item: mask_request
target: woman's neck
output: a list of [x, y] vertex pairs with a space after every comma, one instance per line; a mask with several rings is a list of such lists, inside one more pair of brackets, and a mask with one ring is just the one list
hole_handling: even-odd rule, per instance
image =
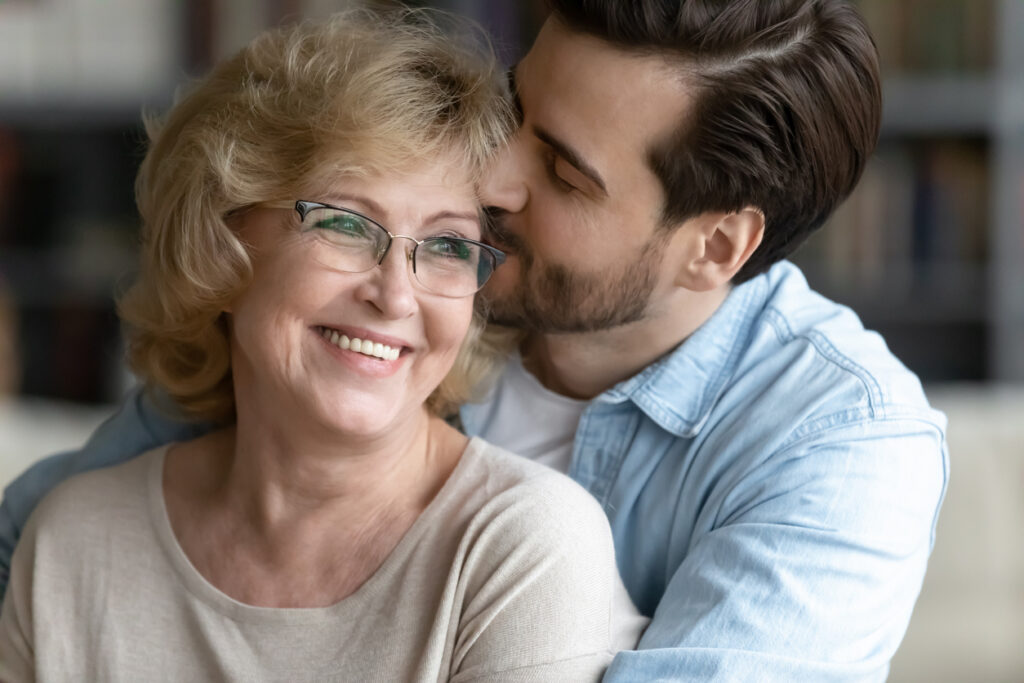
[[[242, 412], [237, 426], [184, 445], [169, 455], [164, 477], [168, 511], [178, 540], [200, 573], [228, 595], [243, 602], [267, 606], [320, 606], [336, 602], [352, 593], [376, 571], [445, 483], [457, 464], [468, 440], [442, 421], [424, 414], [408, 429], [398, 429], [379, 439], [325, 442], [306, 435], [250, 422]], [[226, 543], [233, 549], [231, 554], [222, 553]]]
[[324, 515], [340, 508], [348, 508], [347, 516], [396, 500], [408, 500], [430, 472], [435, 472], [438, 458], [437, 427], [425, 413], [413, 417], [408, 423], [377, 437], [361, 438], [316, 432], [303, 426], [292, 428], [240, 412], [231, 450], [233, 456], [224, 491], [227, 500], [247, 513], [254, 522], [268, 527], [312, 514]]

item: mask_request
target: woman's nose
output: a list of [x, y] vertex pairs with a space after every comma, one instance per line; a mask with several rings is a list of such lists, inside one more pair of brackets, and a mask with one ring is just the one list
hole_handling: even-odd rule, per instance
[[529, 199], [527, 180], [527, 167], [521, 131], [510, 142], [497, 156], [487, 169], [480, 187], [481, 199], [484, 206], [508, 213], [518, 213], [524, 209]]
[[366, 279], [360, 289], [362, 297], [373, 305], [388, 319], [399, 319], [410, 316], [417, 308], [416, 287], [411, 260], [412, 245], [407, 244], [407, 240], [399, 238], [394, 240], [380, 264], [369, 272], [370, 277]]

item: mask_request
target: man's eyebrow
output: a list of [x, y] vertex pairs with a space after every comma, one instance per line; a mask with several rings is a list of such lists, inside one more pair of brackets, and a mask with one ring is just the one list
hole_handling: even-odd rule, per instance
[[590, 180], [606, 195], [608, 194], [606, 186], [601, 176], [594, 167], [587, 162], [579, 153], [567, 144], [559, 140], [546, 130], [534, 125], [533, 130], [535, 136], [550, 147], [567, 162]]

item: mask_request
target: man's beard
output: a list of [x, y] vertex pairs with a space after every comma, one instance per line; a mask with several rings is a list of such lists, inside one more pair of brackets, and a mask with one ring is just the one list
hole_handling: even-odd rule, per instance
[[519, 258], [520, 281], [514, 290], [500, 295], [484, 292], [490, 322], [538, 333], [582, 333], [600, 331], [636, 322], [644, 317], [654, 288], [665, 240], [663, 235], [657, 235], [644, 246], [633, 260], [624, 263], [614, 271], [599, 275], [574, 272], [562, 265], [541, 263], [521, 238], [493, 224], [491, 233], [499, 246]]

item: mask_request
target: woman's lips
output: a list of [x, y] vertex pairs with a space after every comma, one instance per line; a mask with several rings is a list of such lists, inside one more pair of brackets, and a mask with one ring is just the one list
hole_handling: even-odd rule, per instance
[[343, 350], [356, 352], [371, 357], [387, 361], [396, 361], [402, 353], [404, 346], [394, 346], [367, 338], [351, 337], [335, 329], [323, 326], [317, 326], [317, 331], [326, 341]]
[[[360, 338], [359, 350], [353, 352], [352, 347], [353, 337], [347, 335], [349, 342], [349, 349], [344, 349], [342, 345], [342, 334], [338, 329], [315, 326], [309, 329], [324, 347], [325, 351], [344, 366], [366, 378], [383, 379], [393, 376], [411, 359], [412, 348], [404, 347], [398, 350], [398, 356], [395, 358], [395, 347], [388, 346], [390, 356], [384, 357], [385, 345], [380, 342], [370, 342]], [[377, 343], [381, 343], [381, 355], [374, 355]], [[338, 344], [333, 341], [334, 333], [338, 333]]]

